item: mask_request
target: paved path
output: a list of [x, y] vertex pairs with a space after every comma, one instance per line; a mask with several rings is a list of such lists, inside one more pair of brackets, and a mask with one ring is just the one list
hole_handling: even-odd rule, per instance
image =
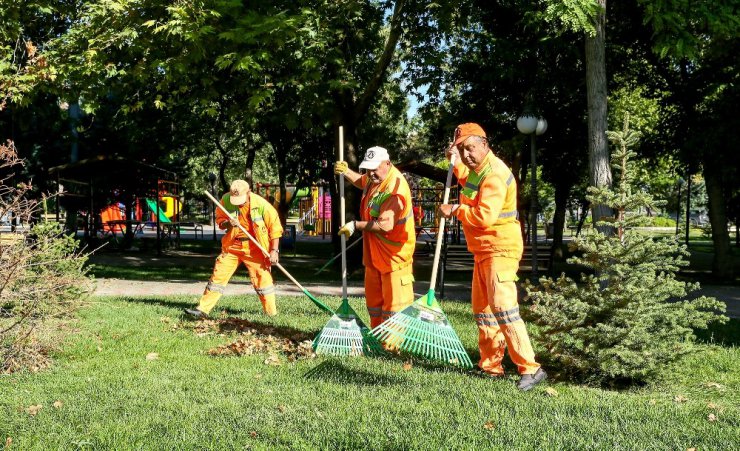
[[[205, 282], [184, 280], [160, 281], [137, 281], [117, 279], [97, 279], [96, 295], [121, 296], [146, 296], [183, 295], [200, 296], [205, 288]], [[740, 288], [732, 286], [703, 286], [698, 295], [713, 296], [727, 304], [727, 315], [733, 318], [740, 318]], [[469, 283], [463, 282], [447, 282], [445, 288], [445, 299], [463, 301], [467, 302], [470, 298], [470, 290]], [[341, 285], [315, 284], [307, 283], [302, 285], [311, 293], [317, 296], [341, 296], [342, 292]], [[223, 293], [227, 295], [254, 294], [249, 281], [235, 280], [230, 282]], [[278, 296], [302, 296], [301, 291], [292, 284], [278, 283], [276, 287]], [[354, 283], [348, 287], [348, 295], [354, 297], [364, 297], [364, 289], [362, 285]], [[425, 293], [420, 291], [424, 284], [416, 284], [417, 298]]]

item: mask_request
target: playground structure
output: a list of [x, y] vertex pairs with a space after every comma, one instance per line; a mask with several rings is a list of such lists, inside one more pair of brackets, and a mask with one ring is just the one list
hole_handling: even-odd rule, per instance
[[[180, 185], [174, 172], [136, 161], [132, 161], [121, 157], [103, 155], [73, 163], [50, 168], [48, 173], [57, 180], [54, 191], [58, 193], [56, 205], [56, 220], [61, 223], [62, 209], [65, 213], [65, 223], [68, 230], [73, 231], [82, 229], [84, 238], [88, 240], [113, 236], [114, 246], [127, 247], [135, 234], [147, 227], [157, 230], [157, 252], [161, 253], [162, 240], [179, 241], [180, 228], [189, 227], [202, 234], [202, 225], [181, 222], [183, 207]], [[119, 235], [125, 239], [119, 241]]]
[[[286, 185], [286, 198], [288, 205], [287, 225], [295, 225], [298, 232], [310, 236], [320, 236], [324, 237], [331, 234], [331, 197], [326, 186], [312, 186], [298, 189], [295, 185]], [[266, 199], [278, 209], [281, 199], [280, 185], [275, 184], [269, 184], [255, 183], [254, 192]]]

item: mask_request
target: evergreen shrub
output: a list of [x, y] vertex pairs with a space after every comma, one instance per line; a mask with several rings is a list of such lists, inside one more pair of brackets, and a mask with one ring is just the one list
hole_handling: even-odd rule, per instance
[[675, 279], [679, 268], [688, 264], [686, 247], [678, 243], [674, 237], [657, 239], [632, 231], [642, 218], [625, 216], [625, 211], [637, 211], [640, 207], [654, 209], [660, 205], [648, 194], [631, 188], [632, 177], [630, 160], [635, 154], [629, 150], [638, 140], [638, 134], [629, 129], [627, 117], [622, 132], [608, 132], [610, 140], [616, 144], [612, 164], [617, 175], [615, 188], [589, 188], [588, 198], [594, 204], [608, 205], [615, 213], [614, 217], [600, 218], [595, 229], [571, 243], [574, 256], [568, 262], [586, 267], [578, 282], [563, 274], [558, 279], [541, 278], [537, 287], [529, 283], [526, 288], [532, 302], [530, 318], [538, 327], [537, 339], [547, 349], [541, 358], [552, 366], [552, 371], [576, 380], [607, 385], [620, 385], [644, 382], [654, 377], [693, 348], [694, 329], [706, 328], [713, 321], [727, 321], [726, 317], [716, 314], [725, 310], [724, 304], [713, 298], [703, 296], [689, 300], [687, 294], [699, 288], [698, 283], [688, 283]]

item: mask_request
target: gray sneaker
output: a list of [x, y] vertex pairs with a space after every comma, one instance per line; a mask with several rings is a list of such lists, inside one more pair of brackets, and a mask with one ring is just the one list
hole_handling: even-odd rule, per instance
[[184, 309], [184, 313], [192, 318], [197, 319], [201, 319], [208, 318], [208, 314], [196, 308], [194, 309]]
[[524, 391], [528, 391], [532, 389], [536, 385], [547, 378], [547, 374], [541, 367], [533, 374], [526, 374], [522, 376], [517, 386], [520, 390]]

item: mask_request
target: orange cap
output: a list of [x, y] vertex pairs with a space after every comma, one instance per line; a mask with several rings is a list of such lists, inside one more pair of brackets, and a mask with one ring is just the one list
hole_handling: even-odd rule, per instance
[[454, 138], [455, 140], [453, 145], [458, 145], [470, 136], [478, 136], [486, 138], [486, 133], [479, 124], [473, 123], [466, 123], [458, 126], [455, 130]]

